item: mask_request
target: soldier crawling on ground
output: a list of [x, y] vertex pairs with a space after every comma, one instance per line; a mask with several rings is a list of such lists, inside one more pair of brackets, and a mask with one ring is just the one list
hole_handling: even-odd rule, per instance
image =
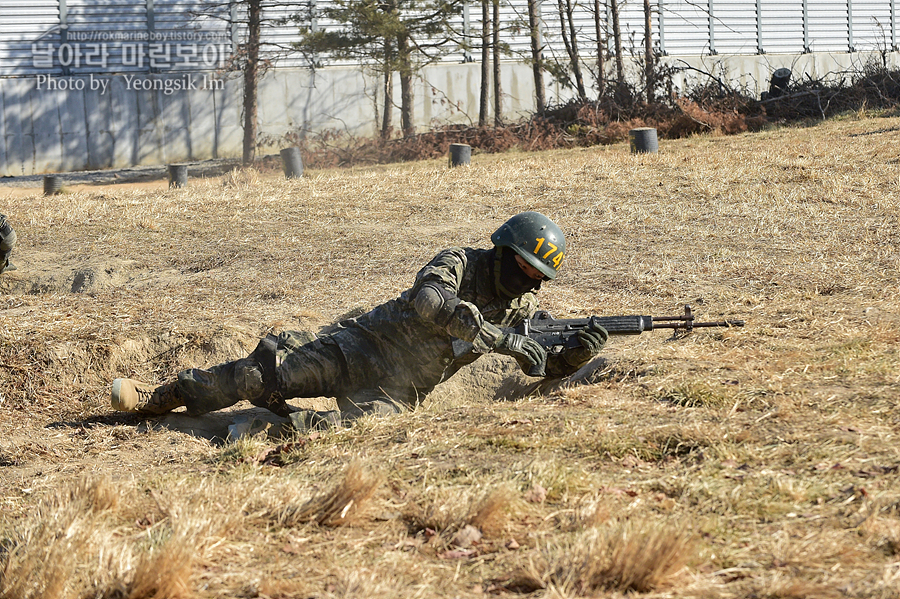
[[9, 257], [17, 241], [17, 237], [15, 232], [9, 223], [5, 215], [0, 214], [0, 273], [10, 270], [14, 270], [17, 268], [9, 261]]
[[[111, 406], [117, 410], [156, 415], [185, 405], [189, 415], [201, 415], [245, 400], [290, 419], [299, 431], [340, 426], [366, 414], [392, 414], [417, 407], [434, 387], [483, 354], [491, 352], [512, 356], [525, 372], [546, 360], [546, 379], [562, 378], [575, 372], [598, 354], [608, 338], [607, 331], [598, 326], [579, 332], [579, 345], [547, 356], [544, 348], [528, 336], [503, 332], [501, 328], [514, 327], [533, 315], [539, 306], [535, 293], [543, 281], [556, 278], [566, 250], [564, 235], [554, 222], [538, 212], [523, 212], [510, 218], [491, 235], [492, 249], [454, 248], [443, 250], [418, 272], [413, 286], [395, 298], [358, 317], [338, 323], [332, 332], [308, 342], [302, 333], [289, 331], [265, 337], [248, 357], [206, 368], [180, 371], [174, 380], [157, 387], [131, 379], [117, 378], [112, 385]], [[285, 402], [289, 398], [335, 397], [338, 411], [297, 410]], [[453, 351], [454, 339], [470, 342], [472, 350], [459, 356]]]

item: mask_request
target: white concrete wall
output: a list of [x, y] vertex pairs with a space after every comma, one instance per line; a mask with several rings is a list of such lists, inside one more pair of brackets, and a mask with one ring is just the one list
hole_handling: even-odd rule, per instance
[[[241, 156], [241, 80], [223, 80], [210, 86], [209, 75], [195, 73], [188, 75], [101, 75], [44, 79], [29, 77], [0, 79], [0, 177], [75, 170], [114, 168]], [[260, 84], [259, 126], [261, 135], [275, 141], [262, 152], [273, 152], [284, 145], [280, 138], [291, 131], [304, 130], [314, 133], [334, 129], [356, 136], [375, 136], [380, 121], [377, 108], [381, 103], [380, 81], [355, 68], [325, 68], [317, 70], [276, 70], [267, 74]], [[682, 87], [704, 77], [697, 70], [739, 82], [755, 94], [767, 89], [772, 71], [783, 66], [792, 69], [794, 81], [806, 76], [817, 78], [858, 70], [874, 55], [854, 53], [833, 54], [665, 57], [672, 65], [689, 66], [675, 81]], [[461, 64], [442, 64], [426, 68], [416, 85], [414, 118], [421, 129], [451, 123], [476, 123], [480, 90], [480, 64]], [[510, 121], [532, 112], [534, 91], [531, 67], [511, 62], [503, 64], [502, 83], [504, 115]], [[564, 102], [572, 93], [557, 87], [546, 74], [548, 102]], [[898, 68], [898, 52], [889, 53], [889, 68]], [[141, 89], [166, 82], [180, 89]], [[395, 81], [394, 101], [399, 101], [399, 83]], [[399, 130], [400, 116], [396, 109], [393, 123]]]

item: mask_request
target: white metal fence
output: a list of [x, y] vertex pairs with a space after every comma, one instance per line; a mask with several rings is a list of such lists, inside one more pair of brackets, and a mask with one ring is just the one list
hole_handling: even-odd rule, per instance
[[[224, 68], [245, 32], [240, 24], [243, 3], [215, 0], [0, 0], [0, 77], [20, 76], [199, 71], [215, 71]], [[651, 0], [653, 46], [659, 54], [690, 56], [722, 54], [748, 55], [770, 53], [847, 52], [897, 49], [897, 4], [898, 0]], [[299, 22], [324, 30], [340, 26], [322, 17], [322, 10], [331, 0], [264, 0], [263, 49], [277, 66], [304, 66], [304, 59], [290, 48], [298, 36]], [[502, 42], [510, 47], [512, 59], [530, 53], [525, 0], [501, 0]], [[574, 16], [581, 52], [589, 59], [596, 49], [595, 3], [601, 13], [601, 39], [610, 35], [608, 1], [578, 0]], [[463, 62], [474, 57], [463, 50], [463, 41], [478, 50], [481, 28], [481, 4], [471, 2], [453, 24], [459, 35], [450, 52], [440, 59], [445, 62]], [[625, 42], [624, 53], [643, 47], [644, 25], [643, 3], [639, 0], [620, 1], [620, 26]], [[543, 0], [540, 6], [545, 54], [564, 58], [557, 1]], [[334, 64], [324, 56], [321, 63]]]

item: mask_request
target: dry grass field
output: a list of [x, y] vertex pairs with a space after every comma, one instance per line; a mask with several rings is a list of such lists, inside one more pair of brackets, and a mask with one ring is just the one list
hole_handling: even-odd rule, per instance
[[[0, 188], [0, 208], [19, 233], [15, 270], [0, 278], [0, 599], [484, 597], [900, 597], [900, 116], [853, 115], [812, 127], [665, 141], [657, 155], [630, 155], [627, 144], [532, 154], [475, 155], [471, 166], [449, 170], [445, 161], [307, 173], [303, 179], [286, 181], [279, 174], [240, 171], [170, 190], [163, 185], [82, 187], [48, 199], [38, 189]], [[705, 329], [675, 339], [663, 330], [612, 339], [594, 369], [575, 382], [538, 391], [506, 361], [490, 357], [442, 385], [420, 410], [388, 419], [365, 419], [340, 432], [299, 436], [274, 428], [227, 443], [199, 432], [208, 424], [223, 427], [255, 414], [247, 404], [204, 418], [144, 419], [108, 408], [109, 384], [118, 375], [162, 383], [179, 370], [243, 356], [268, 331], [318, 328], [355, 309], [370, 307], [407, 289], [419, 267], [445, 246], [486, 246], [491, 232], [509, 216], [524, 209], [545, 212], [567, 232], [570, 252], [559, 278], [540, 291], [541, 304], [555, 316], [679, 313], [689, 303], [701, 319], [742, 318], [744, 329]], [[297, 406], [327, 407], [329, 399], [294, 402]]]

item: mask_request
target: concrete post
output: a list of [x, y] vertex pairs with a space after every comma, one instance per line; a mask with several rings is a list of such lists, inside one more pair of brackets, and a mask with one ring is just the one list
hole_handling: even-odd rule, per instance
[[299, 148], [295, 147], [281, 149], [280, 153], [282, 160], [285, 177], [288, 179], [301, 177], [303, 173], [303, 166], [301, 154]]
[[452, 167], [463, 165], [468, 165], [470, 162], [472, 147], [466, 144], [451, 144], [449, 150], [449, 165]]
[[168, 164], [169, 182], [169, 188], [182, 188], [187, 186], [188, 176], [188, 164]]
[[646, 127], [633, 129], [629, 133], [631, 153], [656, 153], [658, 149], [657, 129], [653, 128]]

